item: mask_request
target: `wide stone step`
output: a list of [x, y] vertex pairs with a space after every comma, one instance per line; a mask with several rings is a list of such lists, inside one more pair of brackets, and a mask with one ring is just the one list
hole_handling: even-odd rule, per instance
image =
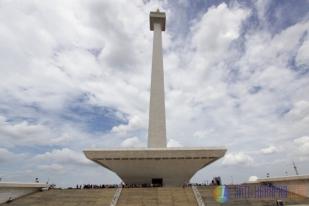
[[125, 206], [129, 205], [134, 206], [170, 206], [174, 205], [181, 206], [196, 206], [197, 204], [192, 191], [191, 188], [170, 187], [164, 188], [127, 188], [123, 189], [122, 193], [118, 202], [117, 206]]
[[81, 190], [75, 189], [66, 189], [62, 190], [60, 189], [56, 189], [40, 192], [34, 193], [21, 198], [17, 199], [10, 203], [5, 203], [0, 206], [110, 206], [111, 201], [115, 192], [114, 188], [109, 189], [105, 189], [85, 189]]

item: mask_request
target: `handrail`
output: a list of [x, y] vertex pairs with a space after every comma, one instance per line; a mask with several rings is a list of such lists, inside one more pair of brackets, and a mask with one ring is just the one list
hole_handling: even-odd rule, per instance
[[203, 200], [201, 195], [196, 186], [192, 185], [191, 187], [194, 194], [196, 200], [198, 204], [198, 206], [205, 206], [205, 204]]
[[116, 206], [122, 190], [122, 186], [121, 186], [117, 188], [114, 195], [112, 200], [110, 206]]

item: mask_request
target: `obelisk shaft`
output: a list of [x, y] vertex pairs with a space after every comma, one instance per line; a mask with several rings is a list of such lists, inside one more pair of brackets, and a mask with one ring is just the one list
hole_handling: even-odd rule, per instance
[[162, 148], [166, 147], [166, 131], [165, 108], [164, 82], [163, 64], [162, 47], [162, 25], [159, 23], [154, 23], [153, 26], [154, 35], [153, 38], [153, 47], [152, 66], [151, 79], [150, 102], [149, 120], [148, 141], [148, 147], [153, 148]]

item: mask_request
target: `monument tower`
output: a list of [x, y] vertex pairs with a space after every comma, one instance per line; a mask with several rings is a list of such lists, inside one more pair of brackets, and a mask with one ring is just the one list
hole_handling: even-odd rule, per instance
[[150, 102], [149, 120], [148, 141], [148, 148], [130, 148], [108, 149], [92, 149], [83, 151], [87, 158], [116, 173], [122, 180], [125, 184], [159, 184], [165, 186], [179, 186], [187, 183], [196, 172], [211, 163], [224, 156], [226, 148], [209, 148], [205, 147], [197, 148], [166, 148], [166, 125], [165, 118], [164, 85], [163, 60], [162, 51], [162, 31], [165, 31], [166, 18], [165, 13], [158, 10], [155, 12], [150, 12], [150, 30], [154, 32], [153, 39], [153, 47], [152, 66], [151, 79]]
[[158, 11], [156, 12], [150, 12], [150, 30], [154, 31], [153, 42], [152, 70], [151, 75], [150, 105], [149, 114], [148, 146], [150, 148], [159, 148], [166, 147], [166, 132], [165, 109], [164, 84], [163, 62], [162, 47], [162, 31], [165, 31], [165, 24], [166, 18], [164, 13]]

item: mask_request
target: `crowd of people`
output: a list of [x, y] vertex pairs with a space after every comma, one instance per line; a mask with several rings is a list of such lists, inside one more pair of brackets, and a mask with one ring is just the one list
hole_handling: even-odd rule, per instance
[[162, 184], [151, 184], [145, 183], [143, 184], [123, 184], [123, 187], [126, 188], [138, 188], [153, 187], [162, 187]]
[[[123, 184], [98, 184], [100, 185], [94, 184], [90, 184], [76, 185], [74, 189], [93, 189], [110, 188], [120, 188], [118, 187], [127, 188], [137, 188], [154, 187], [160, 187], [163, 185], [157, 184], [125, 184], [121, 183]], [[73, 189], [73, 187], [69, 187], [68, 189]]]
[[[76, 185], [74, 189], [92, 189], [111, 188], [117, 188], [121, 187], [124, 188], [142, 188], [157, 187], [161, 187], [163, 186], [161, 182], [161, 184], [151, 184], [147, 183], [141, 184], [126, 184], [122, 183], [120, 184], [86, 184]], [[222, 184], [221, 179], [220, 177], [214, 177], [210, 184], [206, 183], [185, 183], [181, 186], [185, 187], [198, 186], [216, 185], [220, 185]], [[69, 187], [68, 189], [73, 189], [73, 187]]]
[[[119, 184], [90, 184], [76, 185], [75, 189], [92, 189], [111, 188], [120, 188], [118, 187], [127, 188], [142, 188], [157, 187], [161, 187], [164, 185], [160, 184], [147, 184], [149, 183], [141, 184], [126, 184], [123, 183]], [[204, 183], [185, 183], [181, 186], [185, 187], [198, 186], [205, 186], [209, 184]], [[219, 185], [221, 184], [221, 180], [214, 178], [210, 185]], [[71, 186], [69, 189], [73, 189]]]
[[[82, 185], [76, 185], [75, 189], [94, 189], [109, 188], [117, 188], [120, 186], [117, 184], [98, 184], [100, 185], [96, 184], [84, 184]], [[68, 189], [72, 189], [74, 188], [70, 188]]]

